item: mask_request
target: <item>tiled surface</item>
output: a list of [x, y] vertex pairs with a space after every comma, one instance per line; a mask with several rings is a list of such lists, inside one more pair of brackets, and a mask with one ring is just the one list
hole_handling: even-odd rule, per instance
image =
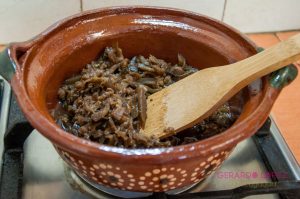
[[7, 1], [3, 0], [0, 0], [0, 43], [8, 43], [14, 41], [22, 41], [27, 40], [36, 35], [58, 20], [70, 15], [80, 12], [80, 0], [50, 0], [52, 1], [44, 0], [11, 0]]
[[83, 10], [95, 9], [95, 8], [111, 6], [132, 5], [138, 5], [159, 6], [170, 7], [184, 9], [196, 12], [213, 17], [214, 18], [221, 20], [223, 12], [224, 4], [225, 0], [83, 0]]
[[38, 34], [57, 21], [68, 16], [81, 12], [81, 1], [83, 10], [93, 9], [101, 7], [113, 6], [132, 5], [163, 6], [184, 9], [207, 15], [220, 20], [223, 19], [227, 23], [233, 26], [243, 32], [263, 32], [278, 31], [294, 29], [300, 29], [300, 14], [299, 10], [300, 4], [299, 0], [210, 0], [62, 0], [25, 0], [0, 0], [0, 43], [7, 43], [15, 41], [22, 41], [27, 40]]
[[261, 32], [280, 31], [285, 30], [300, 29], [300, 1], [298, 0], [239, 0], [227, 0], [226, 7], [224, 15], [224, 21], [229, 24], [237, 28], [243, 32]]
[[[300, 165], [300, 125], [299, 121], [300, 110], [299, 106], [300, 96], [300, 78], [299, 74], [295, 81], [291, 84], [283, 89], [280, 95], [274, 105], [272, 110], [272, 114], [282, 134], [293, 153], [297, 160]], [[250, 38], [259, 45], [266, 48], [273, 44], [277, 43], [281, 40], [284, 40], [293, 35], [300, 32], [300, 31], [296, 32], [295, 31], [291, 32], [286, 32], [274, 34], [265, 34], [249, 35]], [[300, 68], [298, 64], [297, 68], [298, 67], [300, 73]]]
[[277, 43], [278, 43], [279, 40], [278, 39], [275, 34], [248, 34], [248, 36], [253, 42], [254, 40], [256, 44], [261, 47], [267, 48], [272, 46]]
[[290, 31], [286, 32], [278, 32], [274, 34], [280, 39], [278, 40], [285, 40], [294, 35], [300, 33], [300, 31]]

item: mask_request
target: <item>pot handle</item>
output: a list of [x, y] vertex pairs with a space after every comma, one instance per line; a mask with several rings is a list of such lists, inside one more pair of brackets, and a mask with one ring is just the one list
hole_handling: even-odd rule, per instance
[[[298, 74], [298, 70], [296, 66], [292, 64], [290, 64], [270, 74], [269, 82], [272, 87], [276, 89], [281, 89], [286, 86], [290, 84], [297, 76]], [[260, 52], [264, 50], [264, 48], [258, 47], [256, 52]]]
[[9, 82], [12, 78], [17, 70], [21, 68], [21, 67], [23, 56], [32, 46], [33, 44], [32, 42], [24, 43], [26, 42], [22, 43], [15, 43], [11, 44], [7, 47], [1, 52], [0, 53], [0, 74], [3, 78]]

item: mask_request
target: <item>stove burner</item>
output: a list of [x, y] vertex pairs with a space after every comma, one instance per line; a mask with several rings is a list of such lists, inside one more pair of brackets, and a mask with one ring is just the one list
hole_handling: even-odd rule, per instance
[[[64, 164], [65, 171], [65, 175], [69, 183], [73, 188], [97, 198], [101, 198], [101, 195], [103, 198], [103, 192], [109, 195], [122, 198], [138, 198], [147, 197], [153, 195], [153, 193], [145, 192], [138, 192], [126, 191], [112, 188], [100, 185], [92, 182], [83, 176], [77, 173], [66, 164]], [[202, 182], [202, 181], [197, 183], [181, 188], [166, 192], [166, 194], [170, 195], [174, 195], [182, 193], [188, 190]]]

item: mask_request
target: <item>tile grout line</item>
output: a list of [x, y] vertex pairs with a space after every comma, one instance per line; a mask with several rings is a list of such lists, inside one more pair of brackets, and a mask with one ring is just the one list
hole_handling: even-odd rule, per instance
[[82, 13], [83, 9], [83, 0], [80, 0], [80, 10]]
[[275, 32], [272, 34], [274, 34], [276, 38], [280, 41], [282, 41], [278, 35], [276, 34], [279, 32]]
[[224, 1], [223, 11], [221, 19], [221, 21], [224, 21], [225, 13], [226, 8], [227, 4], [227, 0]]

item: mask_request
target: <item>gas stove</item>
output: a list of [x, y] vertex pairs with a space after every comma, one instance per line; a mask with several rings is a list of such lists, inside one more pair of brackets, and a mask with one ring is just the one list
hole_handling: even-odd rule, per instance
[[76, 173], [66, 165], [56, 152], [51, 143], [34, 129], [31, 126], [26, 120], [21, 112], [11, 91], [9, 85], [0, 78], [0, 107], [1, 113], [0, 124], [0, 169], [1, 173], [0, 190], [0, 198], [11, 199], [16, 199], [20, 198], [27, 199], [31, 198], [48, 199], [63, 199], [112, 198], [147, 198], [176, 199], [183, 198], [187, 199], [206, 198], [237, 198], [276, 199], [280, 198], [293, 199], [300, 198], [300, 168], [281, 135], [279, 130], [271, 117], [266, 122], [262, 128], [252, 137], [240, 143], [220, 168], [203, 181], [197, 184], [167, 193], [142, 193], [123, 191], [101, 186], [94, 184]]

